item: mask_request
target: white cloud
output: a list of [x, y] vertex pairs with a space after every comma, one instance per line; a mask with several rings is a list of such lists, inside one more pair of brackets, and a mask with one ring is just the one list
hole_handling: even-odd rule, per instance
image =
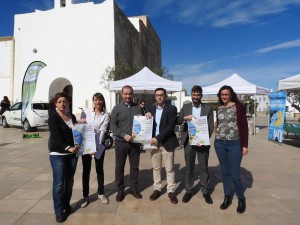
[[187, 2], [186, 1], [166, 0], [163, 1], [159, 0], [152, 0], [150, 1], [146, 1], [145, 6], [151, 16], [158, 16], [165, 15], [183, 24], [190, 24], [198, 26], [207, 25], [218, 27], [223, 27], [236, 24], [257, 23], [261, 17], [282, 12], [293, 6], [300, 5], [300, 0], [263, 0], [265, 1], [257, 0], [229, 0], [225, 1], [215, 0], [205, 1], [207, 0], [191, 0]]
[[286, 42], [285, 42], [268, 47], [259, 49], [254, 52], [261, 54], [266, 53], [277, 50], [290, 48], [299, 47], [300, 45], [300, 39], [295, 40]]

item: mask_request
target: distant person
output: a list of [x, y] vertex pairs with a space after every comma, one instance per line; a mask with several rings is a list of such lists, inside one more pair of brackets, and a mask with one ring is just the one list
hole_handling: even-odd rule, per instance
[[[85, 119], [81, 118], [82, 122], [85, 122], [93, 125], [97, 150], [104, 148], [104, 136], [109, 124], [110, 119], [109, 115], [106, 111], [106, 105], [104, 97], [101, 93], [95, 93], [92, 98], [94, 107], [91, 109], [86, 109], [84, 115]], [[90, 177], [92, 158], [94, 158], [97, 176], [98, 190], [97, 188], [98, 197], [103, 204], [109, 204], [108, 198], [104, 194], [104, 172], [103, 168], [105, 153], [105, 149], [102, 153], [100, 158], [97, 158], [92, 155], [88, 154], [82, 155], [82, 164], [83, 168], [82, 179], [83, 195], [84, 199], [81, 205], [82, 208], [87, 206], [89, 203], [89, 187]]]
[[3, 114], [11, 105], [10, 101], [7, 96], [4, 96], [2, 102], [1, 100], [1, 105], [0, 116], [4, 115]]
[[[55, 98], [53, 98], [49, 101], [48, 116], [48, 118], [50, 114], [56, 111]], [[49, 132], [48, 143], [48, 149], [50, 152], [51, 144], [51, 132]]]
[[64, 93], [58, 93], [54, 96], [56, 108], [53, 112], [49, 114], [49, 118], [48, 122], [49, 128], [51, 134], [50, 139], [50, 161], [53, 172], [53, 181], [52, 194], [54, 205], [54, 209], [56, 217], [56, 221], [59, 223], [63, 223], [72, 212], [72, 208], [70, 205], [70, 201], [72, 196], [72, 192], [74, 181], [74, 176], [77, 165], [77, 158], [75, 153], [78, 151], [78, 147], [75, 147], [73, 138], [72, 129], [77, 121], [74, 115], [69, 113], [69, 105], [68, 96]]
[[123, 201], [125, 196], [124, 192], [125, 188], [124, 177], [124, 169], [127, 157], [129, 157], [130, 169], [130, 179], [129, 183], [130, 183], [129, 193], [133, 195], [136, 199], [141, 199], [142, 197], [137, 187], [138, 183], [139, 172], [140, 152], [140, 144], [134, 143], [132, 141], [132, 133], [133, 121], [134, 115], [141, 115], [142, 113], [140, 106], [136, 103], [133, 102], [133, 96], [134, 92], [132, 86], [127, 85], [122, 88], [121, 94], [123, 102], [116, 105], [113, 109], [111, 113], [111, 120], [110, 127], [116, 138], [115, 141], [115, 177], [117, 189], [118, 193], [116, 197], [116, 201], [119, 202]]
[[154, 201], [160, 197], [162, 187], [161, 176], [162, 162], [164, 162], [167, 178], [167, 192], [171, 203], [176, 204], [179, 202], [176, 196], [175, 191], [176, 184], [175, 179], [174, 162], [175, 148], [179, 146], [178, 140], [174, 130], [176, 125], [177, 119], [177, 107], [165, 102], [167, 97], [166, 90], [163, 88], [157, 88], [154, 93], [156, 104], [152, 106], [150, 110], [145, 116], [149, 117], [153, 116], [153, 132], [151, 141], [151, 145], [156, 146], [156, 148], [151, 151], [151, 155], [153, 171], [153, 179], [154, 183], [153, 186], [154, 192], [150, 195], [150, 200]]
[[192, 120], [193, 118], [200, 119], [201, 116], [206, 116], [208, 125], [209, 137], [213, 134], [214, 124], [213, 112], [211, 106], [207, 104], [201, 102], [202, 96], [202, 88], [197, 85], [192, 87], [191, 93], [192, 103], [190, 103], [183, 105], [178, 118], [178, 124], [183, 124], [183, 129], [181, 135], [181, 144], [184, 145], [185, 159], [186, 164], [185, 171], [185, 188], [186, 192], [182, 199], [183, 202], [186, 203], [191, 199], [193, 195], [194, 181], [195, 177], [194, 176], [195, 160], [197, 156], [199, 166], [199, 170], [201, 189], [203, 196], [207, 204], [213, 204], [213, 201], [211, 197], [212, 187], [210, 186], [208, 168], [208, 164], [210, 145], [191, 145], [190, 140], [189, 142], [188, 126], [187, 122]]
[[224, 85], [226, 86], [221, 87], [217, 95], [220, 106], [218, 107], [217, 114], [217, 128], [214, 146], [215, 146], [216, 153], [221, 167], [224, 192], [225, 197], [223, 202], [220, 206], [220, 209], [225, 210], [232, 204], [231, 181], [232, 181], [234, 185], [236, 194], [238, 198], [238, 202], [237, 213], [244, 213], [246, 209], [246, 199], [244, 195], [244, 188], [241, 181], [240, 174], [240, 167], [243, 156], [248, 154], [248, 126], [245, 106], [238, 100], [237, 95], [230, 86]]
[[145, 116], [146, 113], [145, 102], [144, 100], [141, 100], [140, 103], [139, 103], [142, 111], [142, 115]]

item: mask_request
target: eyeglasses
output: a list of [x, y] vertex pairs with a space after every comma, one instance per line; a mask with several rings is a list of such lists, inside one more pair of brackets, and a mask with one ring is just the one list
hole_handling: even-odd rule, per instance
[[162, 97], [166, 95], [163, 94], [155, 94], [156, 97]]

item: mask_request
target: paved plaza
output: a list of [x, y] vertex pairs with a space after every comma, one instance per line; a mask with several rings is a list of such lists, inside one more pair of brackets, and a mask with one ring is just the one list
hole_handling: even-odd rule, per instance
[[[85, 208], [78, 207], [82, 199], [81, 186], [82, 164], [79, 158], [75, 181], [72, 202], [75, 211], [64, 224], [139, 225], [194, 225], [275, 225], [298, 225], [300, 220], [300, 140], [294, 138], [285, 140], [284, 144], [280, 145], [267, 141], [267, 117], [262, 116], [256, 120], [261, 128], [256, 136], [250, 136], [249, 155], [244, 158], [242, 164], [242, 180], [246, 189], [245, 195], [247, 199], [247, 208], [245, 214], [236, 214], [237, 198], [234, 197], [233, 204], [225, 211], [218, 209], [223, 199], [223, 191], [219, 164], [213, 146], [210, 153], [209, 168], [212, 184], [215, 188], [212, 197], [215, 204], [211, 205], [206, 204], [200, 192], [196, 193], [189, 203], [182, 203], [181, 199], [185, 192], [184, 187], [184, 159], [183, 148], [176, 150], [175, 157], [175, 164], [177, 187], [176, 191], [179, 201], [177, 205], [171, 204], [167, 196], [165, 174], [163, 176], [163, 194], [158, 200], [153, 202], [148, 199], [153, 191], [152, 184], [152, 174], [151, 161], [149, 152], [141, 154], [140, 171], [140, 189], [143, 197], [140, 201], [130, 195], [126, 195], [125, 200], [119, 204], [115, 199], [116, 193], [114, 181], [115, 149], [111, 149], [106, 152], [104, 167], [105, 171], [105, 191], [111, 203], [104, 205], [97, 199], [96, 188], [97, 187], [95, 169], [92, 169], [91, 180], [91, 204]], [[52, 172], [49, 161], [49, 154], [47, 148], [48, 130], [44, 128], [38, 130], [40, 138], [23, 139], [23, 130], [16, 128], [4, 129], [1, 125], [0, 130], [0, 225], [39, 225], [56, 224], [51, 193], [52, 179]], [[128, 172], [128, 165], [126, 165], [126, 175]], [[199, 191], [198, 184], [195, 191]]]

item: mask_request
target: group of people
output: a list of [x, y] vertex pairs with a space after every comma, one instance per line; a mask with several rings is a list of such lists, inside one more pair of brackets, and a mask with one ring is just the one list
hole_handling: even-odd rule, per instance
[[[187, 204], [194, 195], [195, 161], [197, 156], [199, 167], [201, 191], [206, 204], [213, 204], [212, 196], [213, 188], [210, 184], [209, 179], [208, 164], [210, 145], [191, 145], [189, 135], [188, 124], [193, 118], [198, 119], [203, 116], [207, 117], [208, 130], [210, 138], [214, 130], [214, 118], [211, 106], [201, 102], [202, 96], [202, 88], [197, 85], [192, 88], [191, 93], [192, 102], [183, 106], [178, 116], [176, 107], [166, 102], [167, 94], [165, 88], [157, 88], [154, 92], [155, 103], [148, 111], [143, 111], [142, 105], [133, 102], [134, 91], [131, 86], [127, 85], [122, 88], [121, 95], [123, 101], [115, 106], [109, 116], [105, 108], [105, 100], [101, 92], [93, 95], [94, 108], [86, 111], [86, 115], [77, 122], [75, 116], [70, 114], [68, 98], [64, 93], [57, 93], [54, 99], [56, 109], [49, 116], [50, 142], [50, 160], [53, 171], [53, 194], [54, 208], [57, 222], [64, 222], [72, 210], [70, 202], [77, 162], [76, 153], [79, 147], [73, 144], [72, 128], [76, 122], [93, 124], [97, 149], [103, 144], [104, 133], [109, 125], [115, 136], [115, 180], [117, 192], [116, 201], [121, 203], [125, 197], [124, 167], [128, 156], [130, 165], [128, 193], [139, 199], [143, 197], [138, 189], [140, 154], [140, 144], [133, 142], [132, 129], [134, 116], [145, 115], [148, 119], [153, 118], [153, 130], [151, 144], [155, 147], [151, 152], [151, 158], [153, 170], [153, 192], [150, 196], [151, 202], [156, 200], [162, 195], [162, 188], [161, 171], [163, 162], [165, 167], [167, 180], [167, 193], [171, 203], [177, 204], [178, 200], [175, 191], [176, 186], [174, 164], [175, 149], [180, 146], [175, 132], [175, 125], [182, 125], [181, 143], [184, 147], [185, 167], [185, 178], [184, 182], [186, 192], [181, 201]], [[237, 213], [244, 213], [246, 209], [246, 200], [240, 176], [240, 167], [243, 155], [248, 154], [248, 128], [245, 107], [238, 99], [236, 94], [230, 86], [223, 86], [218, 93], [219, 106], [217, 112], [217, 125], [214, 144], [221, 168], [224, 193], [224, 200], [220, 206], [223, 211], [231, 205], [233, 196], [230, 183], [233, 182], [238, 200]], [[104, 175], [103, 166], [105, 150], [99, 159], [88, 154], [82, 156], [83, 171], [82, 175], [83, 199], [80, 207], [86, 207], [89, 203], [89, 182], [92, 158], [95, 158], [98, 186], [98, 197], [102, 203], [108, 204], [108, 198], [104, 194]]]

